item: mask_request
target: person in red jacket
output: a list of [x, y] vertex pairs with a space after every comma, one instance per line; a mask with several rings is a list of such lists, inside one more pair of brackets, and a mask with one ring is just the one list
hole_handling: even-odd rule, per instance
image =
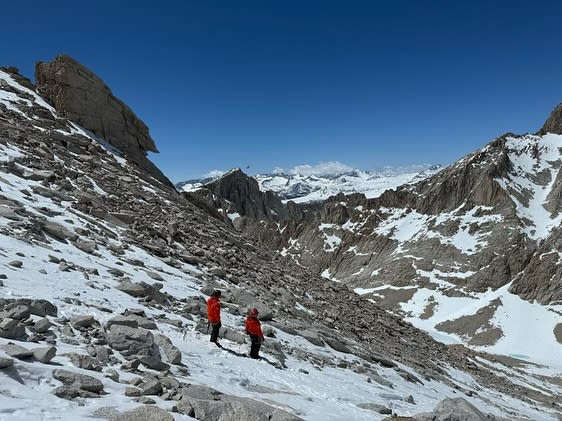
[[250, 357], [254, 359], [259, 359], [259, 352], [261, 345], [264, 340], [264, 336], [261, 329], [261, 324], [258, 318], [258, 310], [255, 308], [251, 308], [245, 320], [245, 329], [246, 333], [250, 335], [251, 343]]
[[218, 345], [218, 340], [219, 330], [221, 326], [220, 308], [220, 304], [221, 290], [214, 290], [207, 302], [207, 312], [208, 322], [210, 325], [212, 330], [211, 331], [210, 341]]

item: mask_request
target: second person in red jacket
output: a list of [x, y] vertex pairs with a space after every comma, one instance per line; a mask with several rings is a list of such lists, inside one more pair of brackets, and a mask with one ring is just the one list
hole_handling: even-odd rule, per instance
[[251, 308], [245, 320], [245, 329], [246, 333], [250, 335], [251, 343], [250, 357], [254, 359], [259, 359], [259, 352], [261, 345], [264, 340], [264, 336], [261, 329], [261, 324], [258, 318], [258, 312], [257, 308]]

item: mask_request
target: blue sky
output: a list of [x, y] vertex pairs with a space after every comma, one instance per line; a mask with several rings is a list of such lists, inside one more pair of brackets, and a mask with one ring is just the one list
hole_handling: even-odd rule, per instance
[[196, 177], [214, 170], [250, 166], [249, 173], [335, 160], [361, 169], [429, 163], [449, 164], [507, 131], [518, 133], [533, 132], [539, 129], [553, 107], [562, 102], [561, 5], [556, 2], [524, 1], [310, 1], [102, 1], [86, 2], [55, 1], [8, 2], [2, 5], [2, 65], [14, 65], [31, 78], [35, 60], [49, 61], [58, 53], [70, 54], [98, 74], [119, 98], [125, 101], [147, 125], [161, 153], [148, 155], [173, 181]]

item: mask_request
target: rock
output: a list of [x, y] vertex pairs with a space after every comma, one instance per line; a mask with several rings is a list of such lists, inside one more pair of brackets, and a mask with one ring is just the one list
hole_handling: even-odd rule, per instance
[[33, 357], [33, 351], [27, 349], [21, 346], [9, 342], [8, 344], [0, 345], [0, 349], [4, 350], [6, 354], [17, 359], [27, 359]]
[[73, 244], [78, 248], [86, 253], [90, 254], [94, 253], [97, 249], [96, 243], [94, 241], [90, 241], [79, 239]]
[[146, 329], [153, 330], [157, 329], [157, 326], [155, 322], [144, 317], [139, 315], [133, 314], [128, 314], [126, 315], [119, 315], [114, 317], [108, 321], [106, 325], [106, 329], [110, 327], [114, 324], [129, 326], [134, 328], [139, 327]]
[[38, 320], [34, 322], [33, 329], [38, 333], [44, 333], [48, 331], [51, 326], [51, 322], [47, 319], [43, 318]]
[[54, 346], [48, 346], [50, 347], [45, 347], [35, 348], [32, 350], [34, 358], [43, 363], [48, 363], [56, 356], [57, 348]]
[[154, 335], [154, 340], [155, 344], [159, 347], [163, 354], [165, 355], [166, 359], [170, 364], [177, 365], [181, 364], [182, 357], [181, 352], [178, 348], [174, 346], [169, 338], [165, 336], [160, 334]]
[[19, 304], [18, 304], [13, 307], [10, 308], [7, 312], [7, 317], [12, 319], [21, 320], [19, 321], [24, 320], [28, 318], [30, 316], [31, 312], [29, 307], [25, 305]]
[[97, 409], [92, 413], [92, 417], [97, 418], [103, 418], [110, 421], [116, 421], [121, 414], [115, 407], [101, 407]]
[[61, 241], [66, 242], [67, 240], [74, 241], [78, 238], [78, 235], [72, 232], [63, 225], [55, 222], [50, 221], [45, 223], [42, 228], [44, 232], [57, 240]]
[[135, 400], [139, 403], [146, 405], [152, 405], [156, 404], [156, 401], [153, 399], [146, 396], [142, 396]]
[[0, 321], [0, 337], [11, 339], [20, 339], [25, 337], [26, 333], [24, 326], [17, 320], [8, 318], [5, 318]]
[[58, 380], [62, 382], [66, 386], [73, 386], [83, 390], [98, 393], [103, 391], [103, 383], [94, 377], [77, 373], [62, 369], [58, 369], [53, 371], [53, 377]]
[[0, 298], [0, 309], [8, 308], [8, 309], [18, 305], [23, 305], [29, 307], [31, 314], [33, 314], [42, 317], [48, 316], [52, 316], [56, 317], [58, 312], [57, 307], [48, 301], [44, 299], [32, 299], [26, 298], [10, 299]]
[[151, 278], [155, 280], [160, 282], [164, 282], [165, 281], [163, 277], [162, 279], [162, 276], [155, 272], [151, 271], [146, 271], [147, 275]]
[[463, 398], [446, 398], [437, 405], [431, 413], [423, 413], [414, 416], [416, 420], [421, 421], [488, 421], [494, 418], [484, 414]]
[[141, 406], [132, 410], [126, 411], [115, 421], [173, 421], [174, 417], [168, 412], [162, 409], [157, 406]]
[[163, 285], [159, 283], [156, 283], [152, 285], [148, 284], [145, 282], [134, 283], [129, 281], [125, 281], [118, 284], [116, 288], [134, 297], [147, 297], [151, 300], [155, 301], [160, 304], [165, 304], [170, 303], [166, 295], [160, 291]]
[[19, 217], [15, 211], [9, 207], [4, 205], [0, 205], [0, 217], [1, 217], [12, 220], [13, 221], [19, 221], [23, 218]]
[[14, 361], [12, 358], [0, 357], [0, 369], [8, 368], [9, 367], [13, 366], [14, 362]]
[[132, 397], [140, 397], [142, 394], [142, 390], [136, 387], [129, 386], [125, 388], [125, 393], [124, 391], [125, 396]]
[[183, 395], [181, 400], [177, 403], [176, 407], [179, 412], [197, 419], [203, 419], [207, 421], [237, 420], [258, 421], [290, 421], [303, 420], [301, 418], [282, 410], [258, 401], [247, 398], [225, 395], [219, 395], [217, 400], [199, 399]]
[[127, 316], [119, 315], [114, 317], [107, 321], [105, 328], [110, 329], [112, 325], [118, 325], [127, 326], [135, 329], [139, 327], [137, 317], [131, 315]]
[[109, 378], [115, 382], [119, 382], [120, 376], [118, 372], [113, 369], [107, 369], [105, 372], [105, 377]]
[[8, 263], [8, 264], [13, 267], [17, 268], [21, 268], [23, 266], [23, 262], [19, 260], [14, 260]]
[[332, 348], [337, 351], [344, 353], [351, 354], [352, 352], [351, 350], [340, 341], [333, 338], [325, 337], [324, 336], [324, 341]]
[[87, 328], [97, 323], [95, 319], [92, 315], [77, 315], [71, 317], [70, 322], [71, 326], [75, 328]]
[[155, 370], [162, 371], [168, 370], [170, 367], [169, 365], [161, 361], [159, 357], [153, 356], [149, 356], [143, 355], [145, 356], [138, 356], [137, 358], [140, 362], [141, 363], [147, 367]]
[[117, 289], [126, 293], [134, 297], [143, 297], [148, 296], [149, 293], [148, 284], [142, 283], [136, 283], [128, 281], [120, 282], [116, 287]]
[[55, 388], [51, 393], [60, 398], [64, 399], [71, 400], [77, 397], [86, 398], [99, 398], [99, 394], [89, 391], [85, 390], [75, 386], [60, 386]]
[[102, 367], [101, 363], [97, 359], [92, 357], [88, 355], [83, 355], [75, 353], [70, 353], [69, 355], [71, 363], [77, 367], [82, 369], [96, 371], [102, 371]]
[[143, 395], [157, 395], [161, 393], [163, 391], [161, 383], [157, 380], [153, 379], [142, 383], [140, 387], [141, 390]]
[[114, 96], [102, 80], [91, 71], [69, 56], [59, 55], [51, 62], [37, 62], [35, 66], [35, 76], [38, 90], [57, 110], [61, 116], [70, 119], [108, 141], [112, 145], [124, 153], [127, 158], [144, 169], [161, 182], [169, 186], [173, 185], [146, 157], [147, 152], [157, 152], [154, 142], [150, 136], [148, 128], [131, 110], [128, 106]]
[[392, 410], [387, 407], [383, 405], [371, 403], [361, 403], [357, 405], [357, 406], [363, 409], [365, 409], [385, 415], [390, 415], [392, 414]]
[[157, 353], [154, 347], [154, 338], [152, 333], [145, 329], [139, 328], [137, 329], [126, 326], [118, 325], [112, 325], [106, 335], [106, 340], [109, 346], [114, 349], [128, 355], [144, 355], [153, 356]]
[[319, 335], [315, 332], [308, 330], [304, 330], [302, 331], [298, 331], [297, 334], [301, 336], [307, 340], [311, 343], [318, 346], [324, 347], [325, 343]]

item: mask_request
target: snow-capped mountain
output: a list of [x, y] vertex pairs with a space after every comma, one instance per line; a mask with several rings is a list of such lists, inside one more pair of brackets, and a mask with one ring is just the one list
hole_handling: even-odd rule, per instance
[[[258, 183], [261, 192], [271, 191], [278, 195], [283, 202], [292, 201], [296, 203], [306, 203], [323, 201], [340, 193], [347, 194], [361, 193], [368, 198], [374, 198], [380, 196], [385, 190], [392, 189], [402, 185], [414, 183], [435, 173], [441, 169], [441, 165], [425, 165], [397, 168], [387, 168], [379, 172], [357, 170], [337, 162], [331, 162], [314, 165], [302, 165], [287, 171], [279, 169], [270, 174], [257, 174], [252, 176]], [[182, 191], [192, 191], [217, 180], [226, 175], [218, 171], [212, 176], [178, 183], [176, 187]]]
[[[428, 419], [466, 415], [478, 420], [495, 419], [557, 420], [562, 411], [555, 398], [561, 394], [559, 358], [548, 365], [443, 344], [373, 302], [379, 291], [351, 291], [341, 282], [330, 282], [239, 231], [217, 218], [207, 203], [191, 201], [173, 188], [159, 172], [135, 162], [142, 150], [125, 152], [113, 143], [64, 116], [35, 91], [35, 86], [12, 69], [0, 68], [0, 385], [0, 420], [21, 420], [153, 420], [381, 420], [393, 414]], [[248, 308], [258, 306], [266, 337], [259, 362], [245, 357], [249, 344], [241, 323]], [[223, 290], [221, 349], [208, 342], [205, 297], [215, 288]], [[72, 85], [94, 95], [97, 81], [82, 77], [92, 73], [75, 62], [59, 56], [53, 77], [79, 75]], [[435, 313], [445, 322], [459, 302], [435, 287]], [[549, 319], [543, 329], [537, 329], [531, 343], [538, 349], [552, 347]], [[518, 343], [511, 333], [520, 327], [521, 318], [504, 318], [502, 326], [512, 344]], [[526, 326], [531, 332], [547, 310], [539, 305]], [[254, 195], [256, 180], [244, 180], [239, 172], [232, 172], [228, 179], [244, 183]], [[509, 293], [497, 290], [484, 297], [474, 297], [474, 303], [505, 298]], [[426, 302], [409, 302], [413, 318], [425, 320], [416, 314]], [[321, 227], [327, 241], [337, 247], [337, 235]], [[53, 92], [62, 93], [65, 85], [52, 78]], [[84, 117], [101, 110], [80, 108]], [[108, 117], [114, 124], [123, 113]]]
[[416, 167], [388, 169], [383, 172], [374, 172], [351, 169], [344, 171], [331, 172], [321, 171], [323, 165], [315, 167], [297, 167], [286, 173], [280, 172], [273, 174], [258, 174], [254, 176], [262, 191], [273, 191], [284, 201], [292, 200], [297, 203], [305, 203], [325, 200], [340, 193], [347, 194], [362, 193], [368, 198], [378, 197], [386, 190], [395, 188], [402, 185], [414, 183], [435, 173], [440, 169], [440, 165], [421, 165]]

